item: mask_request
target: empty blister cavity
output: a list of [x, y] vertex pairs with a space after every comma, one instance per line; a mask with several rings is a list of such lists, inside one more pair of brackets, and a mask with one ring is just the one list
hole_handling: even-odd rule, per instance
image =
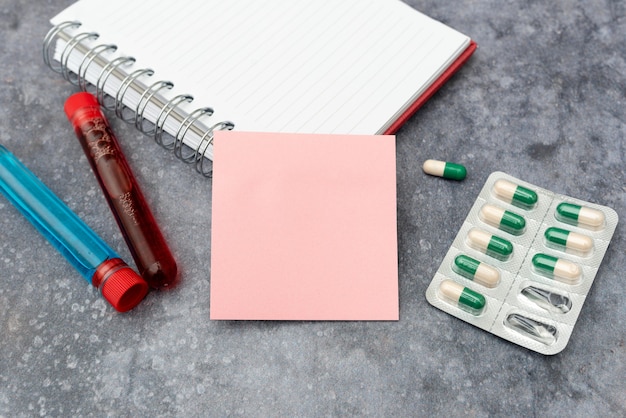
[[534, 304], [549, 312], [563, 314], [568, 313], [572, 307], [572, 303], [569, 297], [558, 292], [540, 288], [533, 286], [528, 286], [522, 290], [521, 294]]
[[505, 326], [521, 334], [547, 345], [551, 345], [555, 343], [557, 338], [557, 328], [554, 326], [525, 316], [518, 313], [512, 313], [507, 316], [505, 320]]
[[537, 204], [538, 196], [536, 192], [532, 190], [507, 180], [503, 179], [499, 179], [494, 184], [492, 189], [497, 198], [505, 202], [524, 209], [532, 209]]
[[526, 226], [526, 222], [524, 217], [495, 205], [489, 204], [484, 204], [479, 212], [479, 216], [482, 221], [501, 230], [514, 235], [520, 235], [524, 233]]
[[600, 210], [571, 203], [561, 203], [557, 206], [555, 215], [557, 220], [572, 225], [595, 231], [602, 229], [605, 224], [605, 214]]
[[452, 305], [461, 309], [474, 315], [479, 315], [484, 310], [486, 303], [485, 297], [481, 294], [448, 279], [444, 279], [440, 284], [438, 292], [439, 297]]
[[573, 285], [580, 283], [582, 276], [582, 269], [577, 263], [561, 258], [542, 253], [538, 253], [532, 257], [532, 263], [534, 271], [541, 275], [561, 282], [566, 284]]
[[585, 256], [591, 253], [593, 249], [593, 240], [589, 236], [560, 228], [554, 227], [546, 228], [544, 235], [547, 247], [556, 249], [580, 256]]
[[513, 244], [509, 241], [503, 238], [499, 237], [481, 229], [473, 228], [467, 233], [467, 242], [469, 246], [494, 258], [503, 261], [508, 260], [511, 256], [513, 252]]
[[493, 288], [497, 286], [500, 281], [500, 273], [498, 269], [466, 255], [460, 254], [455, 259], [452, 268], [456, 273], [470, 280], [489, 288]]

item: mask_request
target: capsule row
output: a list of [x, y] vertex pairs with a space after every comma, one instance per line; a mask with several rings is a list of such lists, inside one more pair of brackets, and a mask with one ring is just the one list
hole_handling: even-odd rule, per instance
[[[448, 303], [474, 315], [480, 314], [486, 308], [486, 300], [483, 295], [450, 279], [444, 279], [439, 285], [439, 297]], [[544, 344], [549, 345], [555, 343], [559, 333], [555, 326], [519, 313], [509, 313], [505, 320], [505, 326]], [[530, 286], [523, 290], [530, 292], [529, 299], [548, 310], [565, 313], [571, 309], [571, 301], [565, 296]]]
[[[547, 247], [567, 253], [582, 256], [586, 256], [590, 254], [594, 247], [593, 240], [589, 236], [560, 228], [554, 227], [548, 227], [544, 233], [545, 242]], [[511, 241], [478, 228], [472, 228], [467, 235], [466, 241], [469, 246], [489, 256], [501, 261], [506, 261], [513, 255], [514, 247]]]
[[[564, 202], [557, 205], [555, 216], [558, 221], [590, 230], [596, 231], [604, 227], [606, 222], [604, 213], [600, 210], [589, 207], [570, 203]], [[536, 192], [530, 189], [504, 179], [499, 179], [494, 184], [492, 190], [493, 194], [500, 200], [504, 202], [526, 210], [534, 209], [538, 201], [538, 196]], [[518, 231], [520, 226], [516, 226], [513, 231]]]
[[[439, 292], [440, 298], [460, 309], [475, 315], [480, 315], [486, 306], [486, 299], [483, 294], [462, 285], [450, 279], [445, 279], [440, 283]], [[555, 290], [550, 290], [532, 285], [528, 285], [521, 290], [521, 294], [529, 302], [548, 312], [559, 314], [567, 314], [572, 308], [572, 301], [568, 296]]]
[[[532, 264], [535, 271], [543, 276], [571, 285], [579, 284], [582, 276], [582, 269], [578, 264], [568, 260], [543, 253], [536, 253], [532, 259]], [[465, 278], [488, 288], [495, 288], [500, 282], [500, 271], [495, 267], [464, 254], [460, 254], [455, 257], [452, 269], [454, 272]]]
[[[444, 279], [439, 286], [439, 297], [451, 305], [476, 316], [483, 312], [487, 304], [485, 296], [481, 293], [460, 284], [450, 279]], [[547, 289], [533, 285], [527, 285], [521, 290], [521, 294], [527, 301], [548, 312], [559, 314], [567, 314], [572, 308], [572, 301], [567, 295], [555, 290]], [[462, 270], [458, 271], [462, 276], [488, 287], [493, 285], [494, 281], [499, 280], [499, 273], [497, 269], [464, 255], [459, 255], [455, 260], [455, 265]]]
[[[543, 253], [538, 253], [532, 259], [532, 264], [535, 271], [542, 275], [570, 285], [578, 284], [582, 276], [582, 268], [576, 263], [568, 260]], [[493, 288], [499, 283], [500, 273], [496, 268], [465, 255], [460, 255], [455, 258], [453, 270], [464, 277], [475, 281], [488, 288]], [[513, 253], [513, 244], [509, 241], [480, 229], [475, 228], [470, 230], [467, 236], [470, 246], [483, 252], [497, 259], [504, 260]], [[546, 240], [564, 248], [592, 248], [593, 242], [589, 243], [579, 234], [555, 228], [548, 228], [545, 233]]]
[[[534, 271], [543, 276], [570, 285], [575, 285], [581, 282], [582, 276], [582, 270], [579, 265], [569, 260], [542, 253], [538, 253], [533, 256], [532, 261]], [[499, 269], [465, 254], [460, 254], [455, 257], [452, 270], [463, 277], [487, 288], [495, 288], [500, 282], [501, 277]], [[440, 284], [439, 293], [443, 299], [456, 306], [475, 315], [481, 314], [487, 302], [482, 294], [448, 279]], [[470, 246], [480, 250], [486, 254], [498, 259], [503, 259], [511, 255], [513, 251], [513, 244], [507, 240], [474, 227], [467, 236]], [[533, 288], [535, 291], [527, 290], [525, 296], [539, 306], [545, 308], [549, 306], [557, 310], [562, 309], [563, 304], [551, 305], [552, 299], [546, 297], [545, 290], [543, 293]], [[548, 228], [545, 234], [546, 238], [567, 247], [567, 236], [563, 237], [564, 231], [553, 228]], [[572, 232], [565, 231], [568, 236]], [[531, 293], [534, 297], [528, 297]], [[550, 293], [551, 298], [554, 293]]]
[[[545, 242], [548, 247], [584, 257], [590, 254], [594, 248], [593, 240], [590, 236], [561, 228], [555, 227], [549, 227], [544, 234]], [[508, 259], [511, 255], [513, 251], [513, 246], [509, 240], [502, 238], [479, 229], [471, 230], [468, 236], [468, 243], [473, 247], [486, 252], [497, 259], [504, 260]], [[515, 235], [521, 234], [525, 227], [525, 222], [524, 218], [520, 216], [492, 205], [487, 204], [482, 207], [480, 214], [481, 218], [488, 224]]]
[[[538, 253], [532, 259], [533, 269], [541, 275], [569, 285], [575, 285], [579, 283], [582, 277], [582, 270], [579, 265], [568, 260], [542, 253]], [[487, 288], [495, 288], [500, 282], [501, 277], [500, 272], [497, 268], [464, 254], [460, 254], [455, 257], [452, 268], [453, 271], [463, 277]], [[571, 308], [571, 302], [564, 296], [556, 292], [551, 292], [530, 286], [524, 289], [522, 293], [528, 299], [544, 309], [565, 313]], [[478, 308], [476, 303], [463, 306], [466, 299], [458, 299], [446, 292], [452, 287], [448, 282], [446, 289], [439, 291], [448, 300], [453, 300], [456, 305], [474, 314], [480, 314], [484, 305]], [[474, 298], [479, 300], [480, 292], [470, 291]], [[463, 286], [457, 285], [457, 290], [464, 290]]]

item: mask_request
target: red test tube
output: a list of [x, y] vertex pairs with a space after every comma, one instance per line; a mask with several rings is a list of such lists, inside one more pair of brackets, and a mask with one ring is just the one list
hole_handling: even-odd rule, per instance
[[178, 280], [177, 265], [150, 210], [102, 110], [96, 98], [91, 93], [81, 92], [70, 96], [65, 103], [64, 110], [73, 127], [109, 205], [141, 275], [153, 289], [165, 289], [173, 287]]

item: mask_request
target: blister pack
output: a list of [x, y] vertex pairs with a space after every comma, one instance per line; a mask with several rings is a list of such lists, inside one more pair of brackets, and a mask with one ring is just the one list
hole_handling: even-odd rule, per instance
[[514, 343], [547, 355], [559, 353], [567, 344], [584, 302], [593, 282], [618, 222], [618, 215], [613, 209], [551, 192], [500, 172], [495, 172], [490, 175], [430, 284], [426, 292], [427, 300], [434, 306], [456, 317]]

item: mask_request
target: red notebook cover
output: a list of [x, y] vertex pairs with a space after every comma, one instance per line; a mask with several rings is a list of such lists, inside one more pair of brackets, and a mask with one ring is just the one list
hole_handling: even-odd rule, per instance
[[467, 61], [477, 48], [477, 45], [475, 41], [471, 41], [468, 47], [453, 63], [418, 99], [383, 133], [386, 135], [390, 135], [395, 133], [410, 117], [414, 115], [416, 111], [440, 89]]

